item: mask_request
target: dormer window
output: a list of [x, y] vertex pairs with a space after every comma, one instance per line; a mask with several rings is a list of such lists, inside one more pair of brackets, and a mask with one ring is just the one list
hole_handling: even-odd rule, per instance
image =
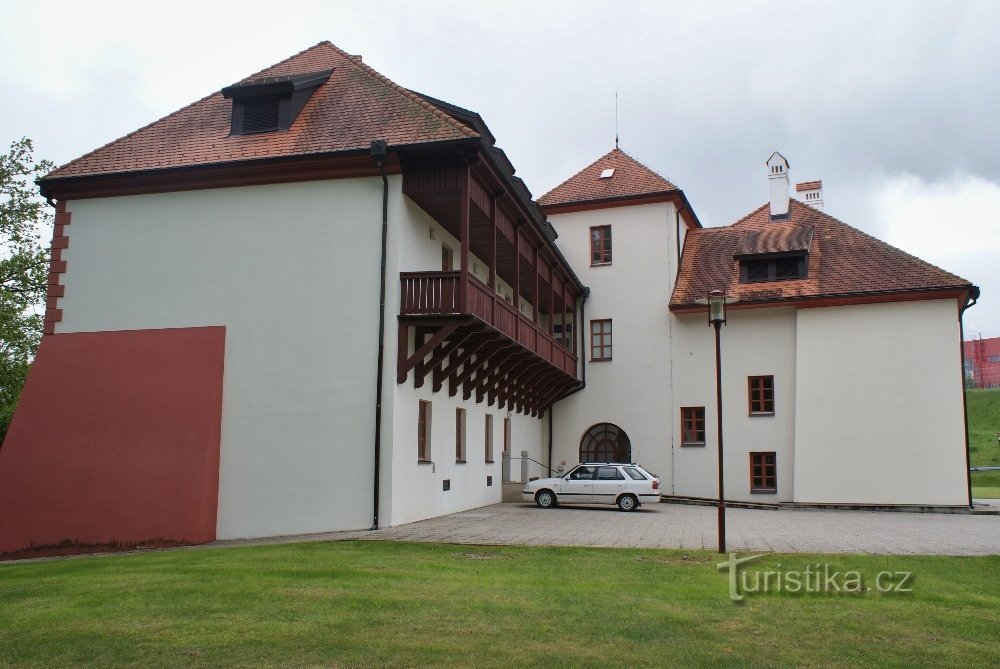
[[753, 283], [797, 279], [807, 277], [807, 256], [802, 254], [760, 257], [748, 257], [740, 260], [740, 283]]
[[230, 136], [288, 130], [297, 116], [316, 89], [329, 78], [333, 70], [320, 72], [260, 78], [241, 82], [222, 89], [223, 97], [233, 100]]

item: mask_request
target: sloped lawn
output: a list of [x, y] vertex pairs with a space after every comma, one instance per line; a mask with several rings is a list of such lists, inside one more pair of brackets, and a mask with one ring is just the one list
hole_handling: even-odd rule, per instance
[[793, 594], [748, 595], [741, 605], [728, 600], [726, 575], [715, 569], [718, 556], [710, 552], [529, 547], [485, 547], [377, 542], [338, 542], [201, 550], [179, 550], [19, 564], [0, 564], [0, 666], [206, 666], [465, 667], [850, 666], [998, 666], [1000, 659], [1000, 558], [771, 555], [753, 564], [754, 569], [802, 570], [808, 564], [829, 563], [834, 570], [859, 570], [870, 588], [878, 571], [913, 571], [913, 593]]

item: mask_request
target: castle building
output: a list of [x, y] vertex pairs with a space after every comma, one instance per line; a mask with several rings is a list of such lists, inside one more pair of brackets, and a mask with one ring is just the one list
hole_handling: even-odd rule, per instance
[[47, 546], [199, 542], [391, 526], [499, 502], [521, 452], [532, 477], [580, 459], [638, 461], [660, 475], [672, 496], [714, 496], [714, 356], [700, 298], [717, 288], [735, 297], [723, 339], [727, 490], [733, 499], [812, 504], [968, 506], [959, 316], [978, 292], [970, 283], [869, 237], [821, 211], [821, 183], [803, 184], [804, 203], [789, 197], [787, 161], [777, 153], [767, 162], [772, 200], [728, 228], [703, 228], [682, 190], [617, 148], [536, 201], [478, 113], [401, 87], [325, 41], [50, 172], [39, 185], [56, 210], [44, 337], [0, 455], [0, 554]]

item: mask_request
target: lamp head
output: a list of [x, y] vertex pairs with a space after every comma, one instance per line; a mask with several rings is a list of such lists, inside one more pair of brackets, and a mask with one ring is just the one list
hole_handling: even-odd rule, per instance
[[709, 308], [708, 320], [711, 325], [716, 323], [725, 324], [726, 320], [725, 308], [728, 296], [722, 291], [717, 289], [711, 291], [707, 297]]

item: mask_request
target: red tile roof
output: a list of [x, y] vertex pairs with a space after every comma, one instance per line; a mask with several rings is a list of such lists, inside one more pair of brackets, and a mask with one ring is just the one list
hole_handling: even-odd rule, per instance
[[[616, 148], [579, 172], [538, 199], [538, 203], [544, 208], [561, 205], [620, 199], [628, 199], [667, 193], [679, 190], [676, 186], [620, 149]], [[609, 178], [599, 178], [603, 170], [614, 168], [614, 174]]]
[[812, 190], [817, 190], [822, 188], [822, 184], [821, 180], [812, 181], [800, 183], [795, 186], [797, 192], [800, 192]]
[[479, 137], [476, 132], [411, 92], [395, 84], [368, 66], [328, 42], [324, 41], [280, 63], [247, 77], [242, 81], [334, 70], [330, 78], [315, 91], [288, 131], [229, 136], [232, 102], [216, 92], [151, 124], [53, 170], [45, 179], [57, 179], [249, 160], [368, 149], [373, 139], [386, 139], [390, 147]]
[[[969, 282], [864, 233], [822, 212], [792, 199], [790, 203], [790, 219], [772, 223], [768, 203], [730, 226], [691, 230], [685, 239], [680, 271], [670, 304], [671, 308], [690, 306], [714, 289], [723, 289], [743, 303], [771, 303], [792, 300], [913, 292], [947, 289], [969, 289]], [[739, 282], [739, 262], [733, 258], [742, 253], [770, 253], [799, 250], [803, 246], [808, 249], [808, 276], [800, 279], [744, 284]]]

